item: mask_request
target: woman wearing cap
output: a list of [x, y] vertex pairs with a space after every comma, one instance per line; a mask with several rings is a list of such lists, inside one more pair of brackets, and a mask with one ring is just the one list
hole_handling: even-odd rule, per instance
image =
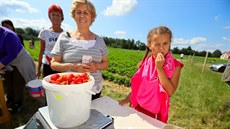
[[108, 62], [107, 58], [108, 52], [107, 48], [103, 39], [91, 31], [90, 28], [96, 17], [96, 11], [94, 5], [90, 1], [84, 0], [73, 0], [71, 8], [71, 15], [75, 21], [77, 25], [76, 29], [68, 32], [63, 32], [59, 37], [52, 51], [53, 57], [51, 63], [52, 69], [58, 71], [63, 72], [67, 71], [82, 72], [89, 72], [93, 76], [95, 80], [95, 84], [92, 90], [98, 94], [92, 96], [92, 100], [100, 97], [101, 92], [102, 88], [102, 80], [103, 82], [102, 74], [102, 70], [107, 69], [108, 67]]
[[51, 26], [49, 29], [42, 29], [39, 34], [38, 37], [40, 40], [40, 51], [38, 60], [38, 64], [37, 69], [36, 76], [39, 77], [41, 76], [41, 66], [43, 66], [43, 73], [42, 71], [43, 77], [55, 73], [50, 67], [50, 61], [52, 57], [52, 54], [50, 53], [53, 48], [54, 44], [55, 44], [58, 37], [63, 30], [61, 27], [61, 24], [64, 19], [63, 11], [62, 10], [60, 6], [56, 4], [53, 5], [51, 5], [48, 9], [48, 16], [50, 20], [52, 25]]

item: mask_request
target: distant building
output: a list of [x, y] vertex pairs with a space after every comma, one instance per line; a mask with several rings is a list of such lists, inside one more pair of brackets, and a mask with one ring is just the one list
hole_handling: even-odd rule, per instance
[[220, 59], [228, 59], [230, 56], [230, 51], [228, 52], [224, 52], [220, 57]]

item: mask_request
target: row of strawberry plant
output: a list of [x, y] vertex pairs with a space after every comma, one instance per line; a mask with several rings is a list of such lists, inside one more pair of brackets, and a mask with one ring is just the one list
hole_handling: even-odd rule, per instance
[[103, 71], [103, 78], [118, 84], [122, 84], [126, 86], [130, 86], [130, 79], [137, 70], [137, 64], [141, 59], [143, 57], [144, 53], [143, 51], [130, 50], [115, 48], [108, 48], [109, 52], [108, 59], [110, 64], [108, 69]]
[[118, 74], [122, 76], [126, 76], [130, 78], [131, 78], [137, 69], [136, 67], [132, 68], [134, 67], [128, 68], [124, 68], [112, 67], [113, 66], [109, 67], [106, 71], [116, 74]]
[[130, 78], [128, 78], [124, 76], [122, 76], [108, 72], [109, 71], [103, 71], [102, 74], [103, 74], [103, 78], [107, 80], [111, 81], [120, 85], [123, 85], [129, 87], [130, 85]]

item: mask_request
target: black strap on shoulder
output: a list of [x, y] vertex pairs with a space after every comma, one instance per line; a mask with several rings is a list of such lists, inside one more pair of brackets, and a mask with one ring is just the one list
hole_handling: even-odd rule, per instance
[[68, 37], [71, 38], [70, 34], [71, 33], [67, 32]]

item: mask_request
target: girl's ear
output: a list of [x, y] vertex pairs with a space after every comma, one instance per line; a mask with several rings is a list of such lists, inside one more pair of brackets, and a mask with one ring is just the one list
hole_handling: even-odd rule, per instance
[[151, 49], [150, 48], [150, 44], [147, 44], [146, 48], [150, 51]]
[[150, 43], [146, 43], [148, 44], [145, 46], [149, 48], [150, 47]]

